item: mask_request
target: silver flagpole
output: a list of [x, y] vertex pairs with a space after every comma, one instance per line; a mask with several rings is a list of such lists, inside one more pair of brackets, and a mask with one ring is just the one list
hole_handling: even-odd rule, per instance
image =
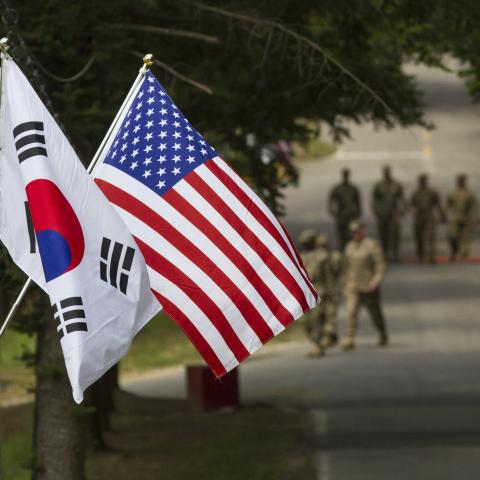
[[[92, 173], [104, 149], [110, 139], [112, 134], [116, 127], [138, 86], [145, 75], [148, 69], [154, 62], [153, 56], [152, 54], [148, 54], [143, 57], [143, 66], [140, 68], [139, 73], [125, 99], [95, 154], [87, 169], [87, 173]], [[0, 329], [0, 338], [6, 330], [11, 320], [18, 309], [32, 282], [32, 278], [28, 278], [21, 290], [5, 319]], [[2, 58], [8, 49], [7, 40], [3, 38], [0, 42], [0, 49], [2, 53]]]

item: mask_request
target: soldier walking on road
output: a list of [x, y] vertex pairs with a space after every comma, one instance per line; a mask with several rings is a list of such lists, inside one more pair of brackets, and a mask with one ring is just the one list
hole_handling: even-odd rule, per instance
[[354, 341], [358, 326], [359, 311], [362, 306], [366, 307], [379, 334], [378, 345], [385, 346], [389, 343], [386, 324], [381, 306], [380, 284], [383, 278], [385, 270], [385, 264], [381, 247], [377, 241], [366, 236], [363, 224], [359, 221], [353, 221], [350, 225], [350, 229], [352, 240], [347, 244], [344, 255], [345, 275], [345, 292], [347, 312], [347, 329], [346, 336], [342, 343], [343, 350], [350, 350], [354, 348]]
[[436, 228], [438, 221], [444, 221], [445, 217], [441, 204], [440, 197], [437, 191], [428, 185], [428, 179], [427, 175], [423, 174], [418, 177], [418, 186], [411, 198], [410, 202], [414, 218], [414, 232], [418, 259], [422, 262], [427, 261], [431, 263], [435, 263]]
[[323, 355], [324, 349], [334, 345], [337, 341], [336, 318], [339, 301], [339, 293], [338, 289], [342, 266], [342, 258], [340, 252], [330, 252], [328, 248], [328, 241], [326, 236], [322, 235], [317, 238], [314, 231], [309, 229], [301, 233], [300, 240], [302, 247], [302, 259], [314, 285], [321, 298], [321, 304], [305, 315], [305, 324], [307, 336], [315, 344], [315, 349], [312, 355], [318, 356]]
[[325, 349], [333, 346], [338, 342], [337, 323], [337, 314], [340, 301], [340, 283], [343, 267], [343, 261], [342, 254], [338, 251], [330, 249], [327, 235], [319, 235], [317, 238], [318, 260], [317, 269], [311, 272], [313, 276], [312, 280], [321, 298], [321, 302], [319, 306], [320, 314], [323, 318], [323, 337], [322, 344]]
[[446, 210], [448, 225], [448, 232], [451, 256], [451, 260], [465, 260], [469, 258], [473, 227], [476, 221], [477, 211], [477, 201], [475, 196], [467, 187], [467, 175], [458, 175], [456, 181], [456, 188], [447, 195], [446, 206]]
[[330, 214], [335, 218], [336, 224], [339, 247], [341, 251], [343, 251], [349, 239], [349, 233], [348, 226], [351, 221], [360, 217], [361, 213], [361, 202], [360, 193], [357, 187], [350, 182], [350, 169], [342, 169], [342, 181], [331, 190], [328, 201], [328, 209]]
[[371, 206], [377, 221], [378, 234], [383, 251], [388, 260], [399, 261], [400, 233], [400, 220], [406, 209], [402, 185], [392, 178], [390, 167], [386, 166], [383, 170], [383, 179], [374, 185], [371, 198]]

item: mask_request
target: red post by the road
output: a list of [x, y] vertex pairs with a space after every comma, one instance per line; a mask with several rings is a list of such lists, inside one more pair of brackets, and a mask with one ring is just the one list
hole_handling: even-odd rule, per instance
[[186, 375], [188, 398], [191, 404], [196, 408], [202, 410], [209, 410], [223, 408], [235, 408], [239, 406], [239, 398], [238, 369], [235, 369], [222, 377], [221, 379], [217, 379], [208, 367], [204, 366], [186, 366]]

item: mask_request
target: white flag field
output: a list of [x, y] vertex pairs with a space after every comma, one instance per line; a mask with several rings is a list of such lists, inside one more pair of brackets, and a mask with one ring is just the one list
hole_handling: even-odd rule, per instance
[[126, 353], [134, 336], [162, 307], [152, 293], [143, 255], [121, 218], [89, 176], [62, 132], [16, 64], [8, 56], [2, 59], [2, 79], [0, 143], [0, 237], [17, 265], [43, 289], [49, 294], [53, 315], [47, 320], [55, 322], [75, 400], [81, 403], [84, 390], [102, 375]]

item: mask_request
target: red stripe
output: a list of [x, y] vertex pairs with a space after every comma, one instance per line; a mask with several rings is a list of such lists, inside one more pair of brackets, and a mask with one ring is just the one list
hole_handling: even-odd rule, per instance
[[[135, 239], [144, 257], [147, 264], [180, 288], [204, 313], [218, 330], [233, 353], [239, 362], [246, 358], [249, 354], [223, 313], [207, 294], [183, 272], [136, 236]], [[133, 197], [122, 190], [103, 180], [96, 178], [95, 181], [109, 200], [110, 202], [123, 208], [123, 204], [124, 198], [128, 198], [133, 204], [140, 203]], [[128, 211], [133, 214], [128, 208], [124, 208]]]
[[[308, 278], [299, 266], [304, 264], [298, 262], [282, 236], [276, 227], [267, 216], [237, 184], [234, 180], [221, 169], [212, 159], [204, 163], [204, 164], [227, 188], [244, 206], [254, 217], [270, 234], [277, 242], [292, 261], [295, 266], [313, 295], [317, 298], [317, 293]], [[228, 169], [232, 169], [227, 163], [222, 160]], [[291, 244], [293, 250], [296, 252], [295, 247]]]
[[143, 255], [148, 266], [160, 273], [184, 292], [198, 307], [207, 317], [216, 328], [223, 338], [228, 346], [239, 362], [249, 356], [249, 353], [237, 336], [235, 332], [221, 310], [201, 288], [191, 280], [189, 276], [184, 273], [176, 266], [161, 255], [137, 237], [134, 238]]
[[[245, 320], [256, 334], [262, 343], [266, 343], [273, 335], [272, 330], [249, 299], [225, 273], [204, 253], [193, 243], [176, 229], [166, 220], [142, 202], [114, 185], [108, 184], [106, 187], [109, 199], [118, 206], [127, 211], [154, 230], [170, 243], [214, 281], [241, 313]], [[231, 307], [227, 303], [226, 308]]]
[[275, 316], [284, 326], [289, 325], [294, 319], [292, 315], [283, 305], [274, 294], [252, 266], [245, 258], [216, 227], [186, 200], [172, 187], [162, 198], [166, 201], [190, 222], [206, 235], [221, 251], [225, 253], [235, 266], [242, 272], [262, 298]]
[[162, 305], [164, 310], [182, 329], [191, 341], [196, 347], [206, 362], [217, 377], [220, 377], [227, 373], [227, 372], [222, 363], [208, 343], [200, 333], [195, 326], [183, 313], [178, 307], [161, 294], [152, 289], [153, 294], [156, 296]]
[[258, 237], [248, 227], [240, 218], [218, 195], [194, 170], [183, 179], [187, 182], [201, 194], [210, 204], [230, 225], [259, 255], [279, 279], [297, 300], [300, 304], [304, 312], [310, 310], [303, 291], [298, 284], [288, 269], [278, 260]]

